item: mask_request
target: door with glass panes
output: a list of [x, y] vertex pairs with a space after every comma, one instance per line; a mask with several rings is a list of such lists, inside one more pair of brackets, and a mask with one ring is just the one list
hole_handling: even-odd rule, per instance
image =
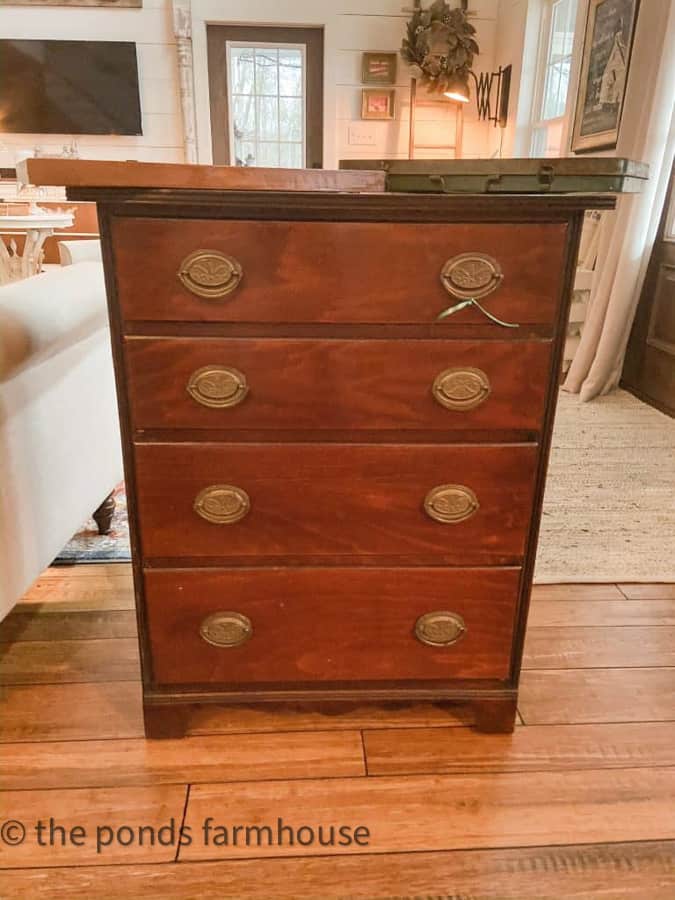
[[213, 162], [217, 165], [260, 166], [291, 168], [321, 168], [323, 160], [323, 28], [266, 27], [209, 25], [207, 31]]

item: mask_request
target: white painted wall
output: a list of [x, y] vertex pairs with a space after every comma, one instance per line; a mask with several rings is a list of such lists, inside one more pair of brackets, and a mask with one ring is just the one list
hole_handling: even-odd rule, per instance
[[[142, 9], [67, 7], [20, 7], [3, 3], [0, 9], [0, 34], [1, 38], [84, 40], [116, 40], [135, 41], [137, 45], [143, 128], [143, 136], [75, 136], [82, 158], [101, 159], [181, 162], [183, 158], [183, 133], [177, 82], [177, 66], [170, 0], [144, 0]], [[0, 134], [0, 166], [14, 166], [16, 150], [38, 146], [46, 152], [60, 153], [64, 143], [70, 143], [71, 135]]]
[[[409, 76], [402, 61], [399, 66], [396, 120], [389, 122], [361, 122], [361, 55], [363, 51], [398, 51], [412, 2], [408, 0], [200, 0], [192, 0], [193, 39], [199, 161], [211, 163], [211, 149], [206, 46], [206, 23], [324, 26], [325, 30], [325, 141], [324, 166], [333, 167], [341, 157], [407, 157], [409, 109]], [[75, 139], [84, 158], [183, 161], [183, 128], [179, 102], [175, 38], [173, 34], [171, 0], [145, 0], [142, 10], [50, 7], [35, 8], [5, 5], [0, 8], [0, 33], [2, 37], [137, 41], [144, 130], [143, 137], [105, 136], [80, 136]], [[476, 71], [493, 69], [499, 0], [472, 0], [470, 6], [481, 52], [475, 65]], [[418, 143], [453, 142], [454, 113], [451, 104], [442, 103], [418, 111]], [[45, 152], [58, 153], [71, 136], [2, 134], [0, 138], [0, 166], [13, 166], [16, 150], [40, 146]], [[463, 156], [480, 157], [491, 154], [494, 128], [478, 121], [474, 102], [465, 108]], [[350, 144], [350, 124], [356, 123], [359, 132], [374, 143], [368, 146]]]

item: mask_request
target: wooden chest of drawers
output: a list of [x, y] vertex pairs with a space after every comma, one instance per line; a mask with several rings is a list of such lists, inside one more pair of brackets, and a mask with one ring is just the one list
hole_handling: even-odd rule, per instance
[[183, 733], [200, 703], [471, 702], [482, 731], [508, 731], [512, 725], [563, 341], [583, 209], [613, 205], [609, 197], [505, 197], [196, 190], [72, 189], [70, 197], [98, 200], [123, 430], [142, 653], [147, 734], [155, 737]]

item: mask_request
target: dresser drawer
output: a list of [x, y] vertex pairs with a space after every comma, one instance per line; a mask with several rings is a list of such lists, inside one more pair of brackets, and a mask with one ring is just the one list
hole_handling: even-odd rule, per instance
[[456, 429], [540, 429], [549, 368], [550, 342], [397, 340], [295, 340], [130, 338], [124, 343], [132, 421], [135, 429], [190, 428], [253, 429], [290, 432], [294, 429], [427, 429], [437, 431]]
[[221, 570], [166, 570], [145, 572], [145, 589], [154, 682], [161, 684], [224, 684], [229, 686], [270, 682], [365, 681], [476, 678], [507, 679], [519, 580], [519, 569], [416, 569], [272, 568]]
[[320, 556], [361, 558], [390, 557], [452, 562], [465, 565], [519, 561], [524, 552], [531, 511], [537, 450], [535, 445], [449, 445], [241, 444], [137, 444], [135, 450], [142, 551], [145, 557], [264, 558]]
[[[567, 226], [563, 224], [405, 224], [342, 222], [289, 222], [120, 218], [112, 221], [112, 237], [117, 274], [117, 291], [124, 319], [248, 323], [434, 323], [441, 311], [473, 295], [496, 317], [519, 324], [554, 322], [560, 298], [560, 280]], [[445, 323], [490, 323], [478, 309], [468, 306], [450, 317]], [[459, 296], [451, 295], [443, 284], [450, 285]]]

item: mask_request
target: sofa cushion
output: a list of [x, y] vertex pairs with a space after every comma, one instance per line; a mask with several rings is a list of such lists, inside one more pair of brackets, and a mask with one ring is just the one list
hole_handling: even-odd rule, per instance
[[102, 257], [101, 244], [99, 239], [92, 240], [81, 240], [59, 241], [58, 246], [61, 265], [71, 265], [86, 261], [101, 261]]
[[83, 262], [76, 265], [51, 268], [41, 274], [0, 287], [0, 381], [12, 376], [16, 371], [55, 353], [64, 347], [84, 339], [107, 324], [105, 290], [102, 265], [98, 262]]

